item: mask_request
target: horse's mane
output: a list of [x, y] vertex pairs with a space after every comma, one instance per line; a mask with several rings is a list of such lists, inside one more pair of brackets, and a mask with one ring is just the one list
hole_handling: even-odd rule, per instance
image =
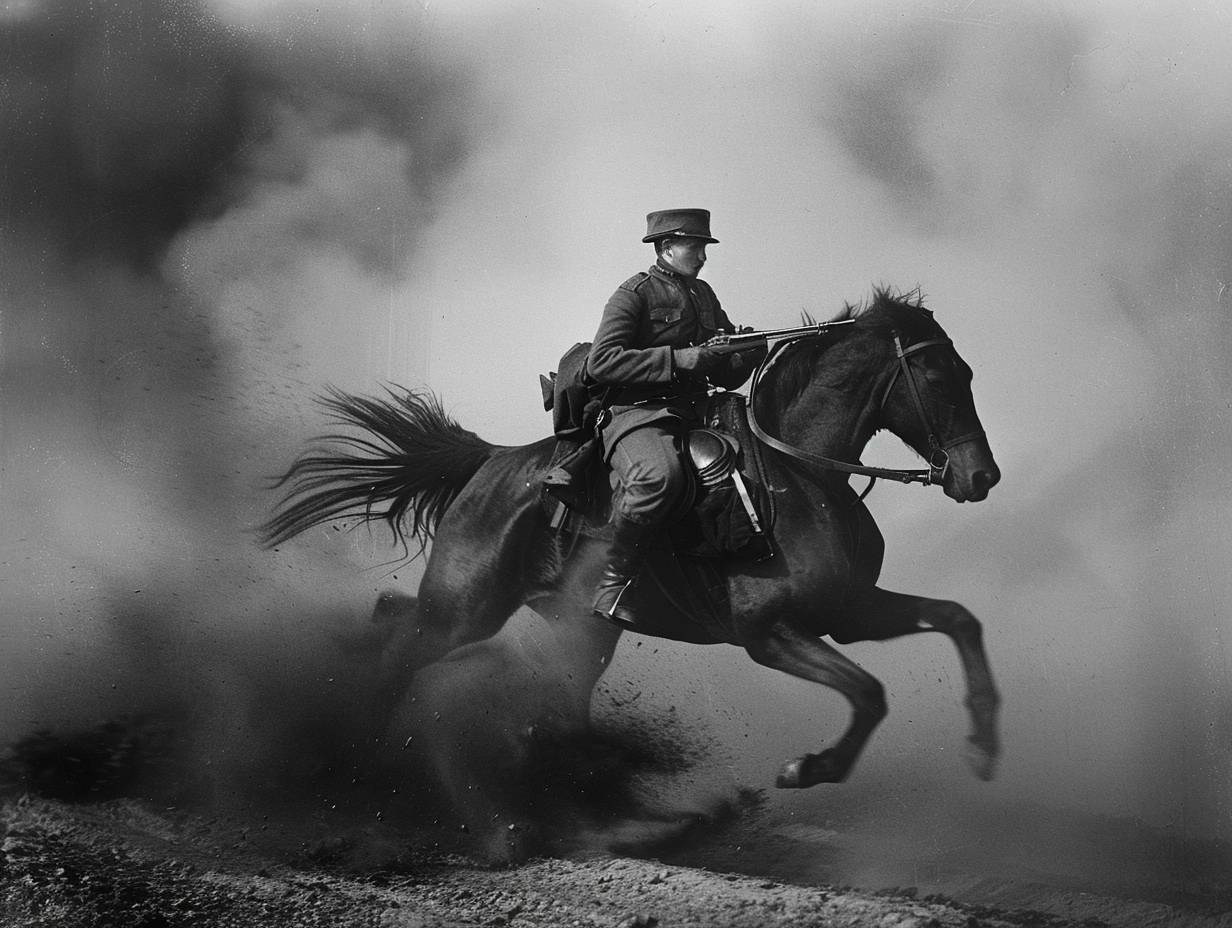
[[[846, 302], [834, 321], [851, 319], [856, 325], [838, 327], [822, 338], [807, 337], [786, 347], [775, 361], [775, 373], [780, 405], [785, 406], [798, 397], [809, 381], [820, 355], [840, 342], [851, 338], [860, 332], [873, 332], [888, 337], [894, 330], [909, 343], [935, 334], [939, 328], [924, 304], [924, 297], [919, 288], [903, 292], [887, 286], [875, 286], [869, 299], [856, 303]], [[814, 321], [806, 316], [806, 323]]]
[[855, 304], [845, 303], [839, 318], [848, 318], [870, 324], [875, 324], [887, 314], [895, 314], [902, 309], [913, 310], [931, 319], [932, 313], [925, 307], [923, 293], [918, 287], [908, 291], [898, 291], [891, 287], [880, 285], [874, 287], [871, 298]]

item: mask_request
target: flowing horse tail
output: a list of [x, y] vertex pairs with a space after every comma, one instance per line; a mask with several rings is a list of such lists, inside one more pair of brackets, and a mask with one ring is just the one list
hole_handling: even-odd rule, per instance
[[277, 545], [314, 526], [347, 516], [387, 523], [399, 543], [406, 547], [408, 534], [423, 550], [452, 502], [496, 448], [446, 415], [438, 397], [401, 388], [399, 394], [387, 388], [388, 399], [361, 398], [333, 388], [317, 401], [329, 411], [333, 422], [362, 430], [366, 435], [329, 434], [316, 438], [316, 447], [301, 455], [273, 487], [288, 487], [273, 516], [258, 529], [266, 547]]

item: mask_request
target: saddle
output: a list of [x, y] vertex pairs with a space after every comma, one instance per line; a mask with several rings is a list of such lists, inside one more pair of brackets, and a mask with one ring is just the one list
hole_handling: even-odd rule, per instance
[[[693, 557], [737, 557], [757, 561], [774, 555], [769, 532], [769, 498], [759, 458], [744, 451], [753, 446], [742, 394], [721, 392], [711, 396], [705, 426], [691, 428], [682, 439], [682, 456], [692, 480], [682, 506], [683, 514], [668, 530], [678, 554]], [[602, 464], [601, 443], [597, 437], [558, 439], [543, 480], [543, 505], [554, 531], [596, 538], [609, 537], [612, 494], [607, 467]]]
[[[761, 562], [774, 556], [772, 498], [766, 487], [763, 464], [749, 428], [744, 395], [722, 391], [711, 396], [703, 427], [690, 428], [682, 442], [682, 455], [692, 479], [685, 513], [666, 529], [664, 542], [652, 553], [638, 583], [653, 583], [660, 600], [672, 607], [677, 616], [700, 632], [699, 640], [723, 640], [732, 622], [724, 572], [733, 563]], [[579, 536], [607, 541], [613, 532], [610, 520], [613, 494], [598, 437], [558, 438], [543, 479], [542, 506], [549, 519], [559, 551], [553, 561], [561, 571]]]

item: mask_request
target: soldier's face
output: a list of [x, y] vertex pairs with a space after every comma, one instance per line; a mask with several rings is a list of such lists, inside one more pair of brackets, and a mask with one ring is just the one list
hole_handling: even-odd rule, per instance
[[662, 255], [663, 259], [672, 269], [685, 276], [692, 277], [698, 275], [706, 260], [706, 248], [707, 242], [702, 239], [692, 238], [673, 239], [665, 248]]

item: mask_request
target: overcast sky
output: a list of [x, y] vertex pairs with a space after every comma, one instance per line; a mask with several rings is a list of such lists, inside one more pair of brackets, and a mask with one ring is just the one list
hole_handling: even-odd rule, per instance
[[[880, 283], [919, 288], [976, 373], [974, 393], [1005, 478], [986, 503], [963, 507], [922, 488], [880, 487], [870, 503], [888, 540], [887, 587], [960, 600], [981, 616], [1006, 698], [1006, 771], [991, 796], [1031, 795], [1207, 833], [1232, 834], [1232, 618], [1229, 442], [1232, 248], [1232, 13], [1214, 3], [762, 2], [310, 2], [298, 0], [130, 3], [0, 0], [0, 262], [0, 469], [5, 736], [137, 701], [131, 677], [119, 675], [115, 619], [134, 616], [169, 638], [289, 635], [322, 614], [364, 615], [377, 588], [416, 580], [381, 534], [316, 532], [275, 554], [259, 551], [249, 531], [273, 502], [262, 482], [324, 426], [310, 398], [330, 384], [365, 393], [391, 382], [433, 388], [463, 425], [500, 444], [531, 442], [548, 431], [535, 378], [574, 342], [591, 338], [609, 292], [653, 258], [640, 239], [650, 209], [709, 207], [716, 238], [705, 273], [734, 321], [766, 328], [833, 313]], [[872, 773], [912, 769], [948, 778], [962, 734], [956, 659], [943, 641], [851, 648], [888, 685], [893, 712], [865, 762]], [[735, 760], [743, 777], [766, 779], [779, 756], [816, 746], [843, 718], [838, 698], [768, 674], [735, 653], [684, 649], [711, 701], [731, 705], [736, 728], [768, 733]], [[903, 450], [878, 440], [878, 461], [906, 462]]]

